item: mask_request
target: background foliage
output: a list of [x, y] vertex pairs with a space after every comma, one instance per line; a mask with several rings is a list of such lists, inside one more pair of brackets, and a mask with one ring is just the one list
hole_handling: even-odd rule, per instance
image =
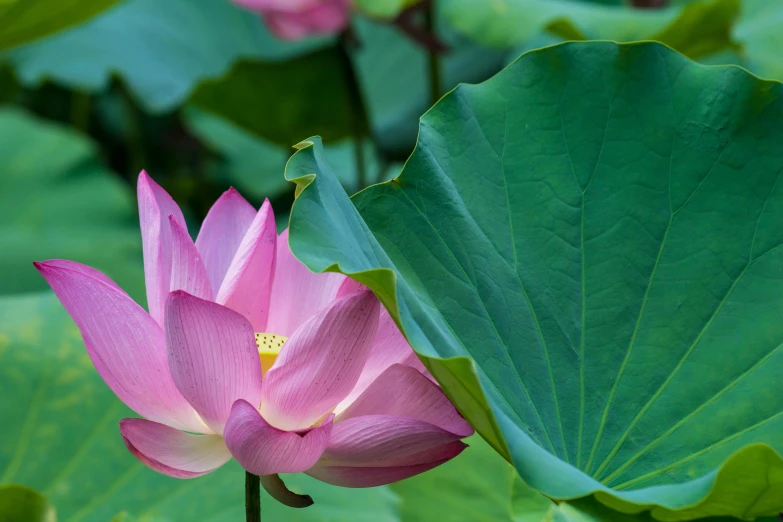
[[[491, 77], [523, 52], [567, 40], [658, 40], [702, 64], [737, 64], [762, 77], [783, 81], [783, 3], [767, 0], [435, 0], [418, 3], [405, 0], [358, 0], [350, 34], [315, 37], [286, 43], [271, 35], [257, 15], [240, 9], [227, 0], [0, 0], [0, 300], [0, 411], [7, 429], [0, 430], [0, 520], [48, 520], [73, 521], [127, 521], [238, 520], [241, 516], [241, 472], [233, 465], [197, 481], [176, 482], [149, 471], [127, 454], [117, 433], [117, 420], [128, 413], [106, 389], [88, 361], [75, 328], [32, 267], [31, 261], [59, 257], [81, 261], [105, 271], [141, 302], [144, 298], [134, 183], [143, 167], [179, 201], [194, 228], [220, 193], [234, 185], [256, 206], [269, 197], [284, 228], [295, 191], [282, 172], [296, 142], [316, 133], [324, 138], [323, 158], [349, 193], [398, 175], [417, 142], [419, 116], [460, 82], [476, 83]], [[265, 501], [267, 520], [481, 521], [602, 520], [641, 521], [650, 515], [620, 515], [592, 498], [556, 505], [524, 484], [513, 467], [477, 436], [470, 450], [443, 468], [390, 487], [352, 492], [291, 476], [291, 486], [314, 495], [316, 507], [298, 513]], [[485, 434], [494, 447], [510, 457], [501, 439]]]

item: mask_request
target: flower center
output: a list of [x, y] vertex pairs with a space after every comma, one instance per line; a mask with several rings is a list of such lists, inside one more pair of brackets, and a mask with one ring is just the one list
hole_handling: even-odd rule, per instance
[[274, 363], [288, 337], [283, 336], [270, 333], [255, 333], [255, 339], [258, 349], [262, 370], [262, 376], [265, 376]]

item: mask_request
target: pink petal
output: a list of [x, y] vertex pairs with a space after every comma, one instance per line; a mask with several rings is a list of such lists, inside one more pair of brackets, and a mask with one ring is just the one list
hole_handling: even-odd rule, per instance
[[348, 396], [338, 406], [335, 411], [339, 413], [345, 409], [361, 395], [368, 386], [393, 364], [402, 364], [418, 370], [422, 374], [429, 375], [426, 369], [388, 313], [385, 308], [381, 308], [378, 330], [369, 358], [355, 387]]
[[171, 230], [168, 217], [172, 216], [184, 226], [185, 220], [180, 209], [167, 192], [150, 178], [144, 170], [139, 175], [137, 186], [137, 190], [143, 249], [144, 267], [148, 306], [151, 315], [159, 324], [163, 325], [164, 306], [166, 297], [169, 291], [170, 285], [172, 253], [171, 248]]
[[318, 464], [306, 472], [310, 476], [327, 483], [339, 486], [356, 488], [380, 486], [402, 480], [430, 470], [446, 462], [461, 453], [467, 446], [459, 441], [443, 447], [448, 450], [443, 452], [445, 458], [417, 465], [406, 466], [374, 467], [326, 466]]
[[204, 221], [196, 241], [196, 246], [201, 255], [208, 274], [214, 294], [217, 294], [234, 257], [248, 229], [256, 216], [256, 211], [235, 189], [230, 188], [213, 204]]
[[380, 467], [405, 466], [418, 465], [445, 458], [441, 447], [459, 441], [460, 436], [418, 419], [388, 415], [368, 415], [349, 419], [335, 424], [327, 448], [318, 465], [343, 466]]
[[44, 267], [50, 269], [55, 269], [60, 268], [79, 272], [85, 276], [95, 279], [108, 285], [120, 292], [124, 293], [121, 287], [105, 274], [94, 268], [73, 261], [54, 259], [43, 262], [33, 262], [34, 266], [40, 271]]
[[276, 263], [267, 328], [267, 332], [290, 337], [296, 329], [335, 299], [338, 290], [346, 278], [342, 274], [333, 273], [315, 274], [292, 255], [288, 243], [288, 231], [286, 230], [278, 237], [277, 244]]
[[270, 202], [266, 200], [248, 229], [238, 249], [219, 290], [216, 301], [244, 315], [251, 323], [256, 332], [266, 331], [272, 285], [275, 267], [277, 233], [274, 215]]
[[288, 10], [277, 11], [273, 10], [263, 11], [264, 20], [270, 30], [278, 37], [288, 40], [297, 40], [312, 35], [337, 33], [348, 24], [350, 17], [350, 0], [323, 0], [313, 7], [295, 12]]
[[120, 430], [126, 446], [135, 457], [150, 468], [166, 475], [178, 478], [191, 478], [211, 472], [226, 463], [231, 457], [222, 437], [215, 435], [192, 435], [161, 424], [142, 419], [128, 418], [120, 421]]
[[225, 428], [225, 441], [231, 453], [244, 469], [256, 475], [267, 475], [281, 473], [296, 473], [305, 471], [314, 465], [322, 455], [332, 431], [332, 418], [328, 418], [319, 426], [309, 430], [305, 433], [280, 430], [268, 424], [255, 408], [245, 401], [239, 400], [234, 406]]
[[169, 217], [172, 235], [172, 271], [170, 285], [170, 291], [182, 290], [202, 299], [213, 301], [214, 297], [207, 273], [200, 256], [185, 226], [172, 216]]
[[367, 358], [377, 327], [379, 303], [371, 292], [363, 292], [335, 301], [304, 324], [289, 338], [273, 366], [266, 375], [262, 393], [261, 413], [269, 423], [281, 429], [290, 430], [307, 428], [331, 411], [338, 403], [344, 399], [355, 385]]
[[248, 321], [238, 313], [215, 303], [199, 299], [181, 291], [171, 293], [167, 302], [165, 324], [169, 368], [174, 382], [179, 390], [210, 428], [217, 433], [221, 433], [235, 401], [242, 398], [258, 405], [261, 395], [261, 367], [252, 327]]
[[416, 370], [407, 366], [396, 364], [391, 366], [385, 371], [343, 412], [337, 418], [338, 423], [357, 417], [369, 415], [387, 415], [411, 418], [426, 422], [461, 437], [471, 436], [474, 430], [470, 425], [459, 413], [440, 388]]
[[75, 322], [81, 333], [89, 356], [101, 376], [109, 387], [121, 400], [138, 414], [152, 420], [180, 429], [198, 432], [209, 431], [177, 389], [169, 373], [166, 360], [165, 337], [162, 329], [146, 312], [106, 276], [89, 267], [70, 261], [57, 260], [35, 264]]

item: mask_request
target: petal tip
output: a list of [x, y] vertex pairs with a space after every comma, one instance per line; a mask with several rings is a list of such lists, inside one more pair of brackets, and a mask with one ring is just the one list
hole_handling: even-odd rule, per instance
[[234, 186], [230, 186], [227, 190], [222, 193], [218, 201], [223, 200], [235, 200], [247, 203], [247, 201], [238, 190]]
[[137, 182], [137, 189], [141, 190], [143, 188], [148, 188], [152, 186], [157, 184], [156, 183], [149, 174], [145, 170], [141, 170], [138, 177]]
[[202, 301], [196, 297], [184, 290], [179, 289], [169, 292], [166, 301], [166, 306], [177, 306], [184, 303], [188, 302], [197, 301]]

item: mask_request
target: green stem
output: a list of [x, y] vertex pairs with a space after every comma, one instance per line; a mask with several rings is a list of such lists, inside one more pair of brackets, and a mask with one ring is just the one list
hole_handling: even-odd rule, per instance
[[[441, 74], [440, 53], [433, 47], [428, 47], [428, 59], [430, 87], [430, 100], [433, 105], [441, 98], [441, 86], [442, 85]], [[436, 34], [436, 0], [428, 0], [425, 10], [425, 25], [428, 33], [434, 37]]]
[[245, 487], [245, 492], [246, 522], [261, 522], [260, 489], [260, 479], [259, 477], [248, 472], [246, 472]]
[[352, 127], [357, 175], [357, 189], [361, 190], [367, 186], [367, 169], [363, 143], [369, 127], [367, 113], [356, 70], [350, 52], [350, 47], [355, 44], [353, 32], [350, 27], [341, 34], [339, 41], [339, 52], [343, 66], [345, 81], [352, 108]]

